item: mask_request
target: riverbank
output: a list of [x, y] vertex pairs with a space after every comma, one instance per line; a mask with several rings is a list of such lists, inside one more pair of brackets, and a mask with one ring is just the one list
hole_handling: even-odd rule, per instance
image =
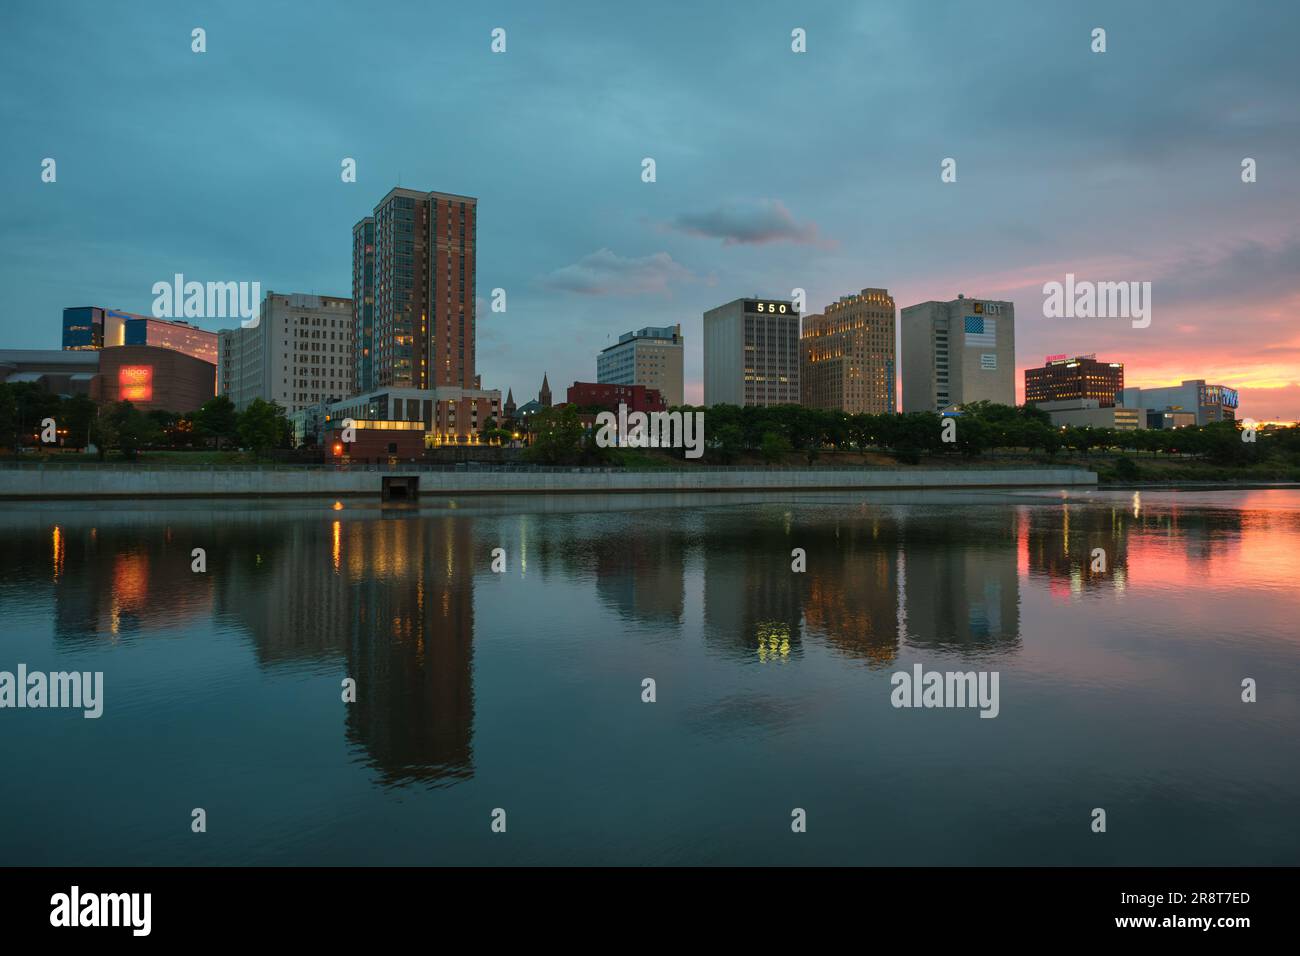
[[57, 499], [323, 497], [369, 496], [393, 499], [494, 494], [617, 494], [911, 489], [1096, 487], [1095, 473], [1075, 468], [931, 469], [704, 468], [678, 471], [583, 468], [525, 469], [436, 469], [393, 465], [345, 469], [309, 468], [257, 469], [152, 469], [147, 467], [23, 468], [0, 469], [0, 499]]

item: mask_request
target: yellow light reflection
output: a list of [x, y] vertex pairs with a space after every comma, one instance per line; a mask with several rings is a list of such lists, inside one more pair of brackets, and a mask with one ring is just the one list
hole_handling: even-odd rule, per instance
[[788, 660], [790, 649], [790, 634], [788, 626], [779, 622], [759, 624], [757, 638], [757, 651], [760, 661], [765, 662], [779, 660], [783, 662]]
[[65, 550], [65, 542], [60, 526], [53, 526], [52, 539], [52, 549], [53, 577], [56, 582], [59, 578], [63, 569]]

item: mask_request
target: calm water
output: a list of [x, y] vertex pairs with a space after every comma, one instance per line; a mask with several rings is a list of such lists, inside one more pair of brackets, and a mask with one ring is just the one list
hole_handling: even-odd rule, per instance
[[[416, 507], [228, 502], [37, 506], [0, 502], [0, 669], [104, 671], [105, 709], [99, 721], [61, 710], [0, 710], [0, 864], [836, 863], [841, 864], [1298, 864], [1300, 677], [1300, 491], [803, 495], [784, 500], [618, 498], [432, 502]], [[937, 670], [998, 670], [1001, 714], [892, 708], [890, 674], [918, 663]], [[1090, 832], [1091, 808], [1107, 809], [1108, 833]], [[191, 548], [206, 548], [208, 573], [191, 573]], [[1257, 679], [1259, 702], [1240, 702], [1242, 678]], [[193, 807], [207, 809], [208, 833], [189, 831]], [[807, 809], [808, 833], [790, 832], [793, 807]], [[490, 813], [505, 808], [509, 832], [490, 833]], [[807, 573], [791, 573], [791, 549], [807, 550]], [[657, 703], [641, 703], [642, 678], [657, 680]], [[492, 549], [505, 548], [508, 573], [491, 573]], [[358, 702], [341, 702], [343, 678], [357, 679]], [[1092, 549], [1106, 549], [1107, 573], [1090, 571]]]

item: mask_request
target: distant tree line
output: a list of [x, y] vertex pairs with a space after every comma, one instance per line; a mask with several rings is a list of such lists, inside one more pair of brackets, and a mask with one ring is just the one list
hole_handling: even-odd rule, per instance
[[129, 401], [97, 403], [83, 394], [67, 397], [53, 394], [33, 383], [0, 383], [0, 448], [16, 450], [26, 447], [50, 448], [41, 439], [43, 421], [53, 419], [60, 447], [77, 449], [95, 445], [101, 458], [114, 451], [132, 460], [144, 449], [240, 448], [262, 455], [275, 448], [293, 448], [293, 429], [281, 405], [256, 398], [243, 412], [237, 411], [228, 396], [215, 396], [194, 412], [178, 413], [161, 410], [142, 410]]
[[[950, 430], [953, 441], [944, 441], [944, 417], [934, 412], [855, 414], [790, 405], [747, 407], [728, 405], [679, 407], [682, 412], [704, 411], [706, 462], [727, 464], [747, 455], [775, 463], [798, 451], [810, 464], [826, 452], [882, 452], [904, 463], [918, 463], [923, 456], [955, 455], [969, 458], [1002, 452], [1041, 454], [1051, 458], [1064, 449], [1086, 456], [1095, 451], [1194, 457], [1225, 465], [1244, 464], [1272, 459], [1300, 461], [1300, 428], [1258, 431], [1255, 442], [1245, 442], [1236, 422], [1221, 422], [1172, 430], [1146, 429], [1129, 431], [1106, 428], [1053, 425], [1048, 413], [1032, 405], [1010, 406], [982, 401], [965, 404]], [[530, 459], [553, 464], [597, 463], [608, 459], [607, 450], [595, 448], [591, 431], [583, 426], [575, 409], [567, 406], [541, 411], [530, 423]]]

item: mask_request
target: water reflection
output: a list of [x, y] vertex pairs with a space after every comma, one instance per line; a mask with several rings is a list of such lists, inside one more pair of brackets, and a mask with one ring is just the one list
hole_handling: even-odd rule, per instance
[[[358, 680], [359, 701], [346, 709], [345, 732], [385, 784], [463, 779], [473, 774], [475, 583], [490, 570], [492, 546], [503, 545], [511, 555], [511, 570], [568, 588], [588, 580], [601, 604], [626, 623], [672, 638], [685, 624], [689, 576], [701, 578], [703, 641], [719, 657], [765, 665], [798, 663], [809, 640], [874, 668], [892, 667], [904, 648], [963, 656], [1014, 655], [1021, 646], [1021, 573], [1060, 600], [1128, 586], [1135, 552], [1147, 576], [1218, 562], [1263, 518], [1234, 509], [1130, 508], [1126, 499], [1103, 502], [1070, 500], [1016, 505], [971, 500], [949, 507], [856, 504], [767, 504], [624, 515], [528, 514], [505, 517], [466, 509], [193, 509], [165, 514], [26, 511], [3, 521], [10, 544], [0, 555], [6, 606], [50, 600], [56, 642], [74, 645], [142, 638], [212, 617], [243, 629], [262, 668], [327, 666]], [[192, 548], [205, 549], [208, 573], [191, 571]], [[803, 551], [806, 571], [792, 571], [794, 549]], [[491, 542], [476, 539], [484, 527], [492, 528]]]
[[[0, 513], [0, 613], [32, 657], [37, 635], [67, 659], [136, 649], [135, 668], [167, 642], [187, 642], [195, 672], [217, 659], [219, 637], [230, 633], [240, 659], [220, 658], [251, 699], [258, 684], [307, 683], [325, 718], [294, 731], [329, 738], [382, 794], [407, 788], [446, 794], [494, 773], [497, 786], [524, 767], [539, 780], [566, 767], [562, 784], [576, 786], [567, 747], [597, 768], [611, 751], [588, 749], [610, 719], [609, 687], [637, 686], [642, 674], [655, 673], [671, 694], [692, 689], [680, 723], [662, 718], [664, 765], [672, 767], [682, 744], [708, 738], [711, 761], [725, 761], [738, 739], [767, 745], [783, 734], [804, 733], [805, 763], [779, 751], [773, 767], [815, 776], [820, 756], [829, 775], [843, 772], [842, 752], [862, 746], [860, 728], [876, 727], [875, 765], [895, 758], [894, 724], [882, 724], [887, 672], [918, 660], [1023, 672], [997, 729], [1020, 729], [1028, 678], [1044, 677], [1068, 688], [1070, 706], [1093, 722], [1124, 721], [1166, 692], [1173, 722], [1186, 686], [1217, 680], [1227, 658], [1233, 684], [1252, 662], [1294, 668], [1295, 647], [1275, 635], [1294, 632], [1294, 577], [1300, 554], [1300, 493], [1205, 496], [1127, 492], [1107, 495], [804, 496], [789, 502], [708, 498], [661, 508], [579, 502], [434, 503], [421, 507], [169, 503], [147, 507], [11, 507]], [[1218, 634], [1248, 605], [1250, 651], [1184, 660], [1192, 635]], [[1213, 788], [1223, 772], [1190, 762], [1171, 773], [1179, 788]], [[151, 719], [167, 722], [176, 703], [140, 682], [134, 702]], [[1026, 738], [1042, 763], [1082, 720], [1063, 717], [1051, 743]], [[1135, 593], [1143, 594], [1141, 644], [1125, 631]], [[343, 676], [357, 680], [357, 702], [336, 705]], [[752, 755], [737, 747], [736, 780], [752, 773]], [[1137, 748], [1131, 756], [1139, 782], [1154, 758]], [[496, 547], [508, 555], [505, 575], [490, 570]], [[1255, 728], [1263, 744], [1274, 740], [1270, 715]], [[205, 549], [206, 573], [191, 571], [194, 548]], [[1168, 648], [1149, 643], [1164, 632], [1174, 636]], [[1236, 791], [1204, 799], [1232, 804]], [[797, 549], [807, 569], [792, 570]], [[1122, 696], [1141, 684], [1144, 698]]]

